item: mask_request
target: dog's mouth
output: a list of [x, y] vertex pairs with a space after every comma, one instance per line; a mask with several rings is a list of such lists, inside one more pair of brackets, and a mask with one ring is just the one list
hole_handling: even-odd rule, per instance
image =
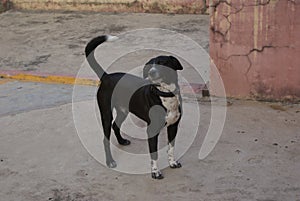
[[150, 77], [147, 78], [151, 83], [159, 85], [164, 81], [162, 79], [158, 77], [158, 78], [155, 79], [154, 77], [154, 79]]

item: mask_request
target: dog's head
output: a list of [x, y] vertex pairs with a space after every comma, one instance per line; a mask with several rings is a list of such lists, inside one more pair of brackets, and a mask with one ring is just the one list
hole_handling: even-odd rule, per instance
[[179, 61], [174, 57], [172, 56], [159, 56], [155, 58], [153, 58], [145, 64], [145, 66], [143, 70], [143, 77], [148, 79], [154, 83], [160, 83], [162, 82], [167, 84], [176, 83], [178, 82], [178, 76], [176, 71], [179, 70], [183, 70], [183, 68]]

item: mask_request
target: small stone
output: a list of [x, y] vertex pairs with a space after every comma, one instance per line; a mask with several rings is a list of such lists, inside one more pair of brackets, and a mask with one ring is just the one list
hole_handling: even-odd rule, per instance
[[234, 151], [239, 154], [241, 151], [239, 150]]
[[278, 143], [273, 143], [274, 146], [278, 146]]
[[257, 139], [253, 140], [256, 142], [259, 140]]
[[233, 102], [229, 101], [227, 101], [227, 106], [229, 106], [233, 105]]

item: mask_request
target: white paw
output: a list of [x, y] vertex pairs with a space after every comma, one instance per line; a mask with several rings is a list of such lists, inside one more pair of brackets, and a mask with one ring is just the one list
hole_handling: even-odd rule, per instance
[[177, 161], [171, 161], [173, 162], [169, 162], [170, 167], [175, 169], [176, 168], [181, 168], [182, 167], [181, 163], [180, 163]]
[[159, 170], [155, 170], [157, 171], [152, 171], [151, 174], [153, 179], [163, 179], [164, 178], [162, 174]]

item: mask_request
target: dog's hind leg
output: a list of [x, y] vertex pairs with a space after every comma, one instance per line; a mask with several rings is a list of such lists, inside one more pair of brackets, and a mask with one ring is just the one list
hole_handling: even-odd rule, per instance
[[104, 134], [104, 138], [103, 140], [105, 153], [106, 159], [106, 163], [109, 168], [115, 168], [117, 165], [112, 156], [110, 147], [110, 143], [111, 129], [113, 117], [112, 112], [110, 101], [109, 99], [103, 98], [102, 97], [98, 91], [98, 97], [97, 95], [98, 100], [98, 104], [100, 111], [103, 129]]
[[174, 151], [175, 142], [175, 138], [177, 134], [179, 120], [178, 122], [174, 124], [167, 127], [168, 138], [168, 142], [169, 146], [167, 153], [168, 153], [168, 158], [169, 164], [171, 168], [180, 168], [181, 166], [181, 164], [177, 161], [175, 160]]
[[106, 158], [106, 163], [109, 168], [115, 168], [117, 165], [112, 156], [110, 146], [110, 145], [111, 127], [113, 118], [112, 117], [112, 113], [110, 114], [105, 114], [101, 115], [102, 117], [102, 121], [104, 134], [104, 138], [103, 140], [105, 152]]
[[113, 159], [111, 152], [110, 145], [111, 128], [113, 117], [112, 119], [112, 114], [103, 114], [102, 117], [102, 121], [104, 134], [104, 138], [103, 140], [105, 152], [106, 158], [106, 163], [109, 168], [114, 168], [116, 167], [116, 163]]
[[117, 115], [115, 121], [113, 123], [112, 127], [114, 131], [114, 132], [119, 144], [122, 145], [129, 145], [130, 143], [130, 141], [126, 139], [124, 139], [121, 135], [120, 129], [122, 124], [126, 118], [128, 114], [129, 113], [125, 111], [121, 111], [123, 110], [119, 108], [116, 108], [116, 111]]

